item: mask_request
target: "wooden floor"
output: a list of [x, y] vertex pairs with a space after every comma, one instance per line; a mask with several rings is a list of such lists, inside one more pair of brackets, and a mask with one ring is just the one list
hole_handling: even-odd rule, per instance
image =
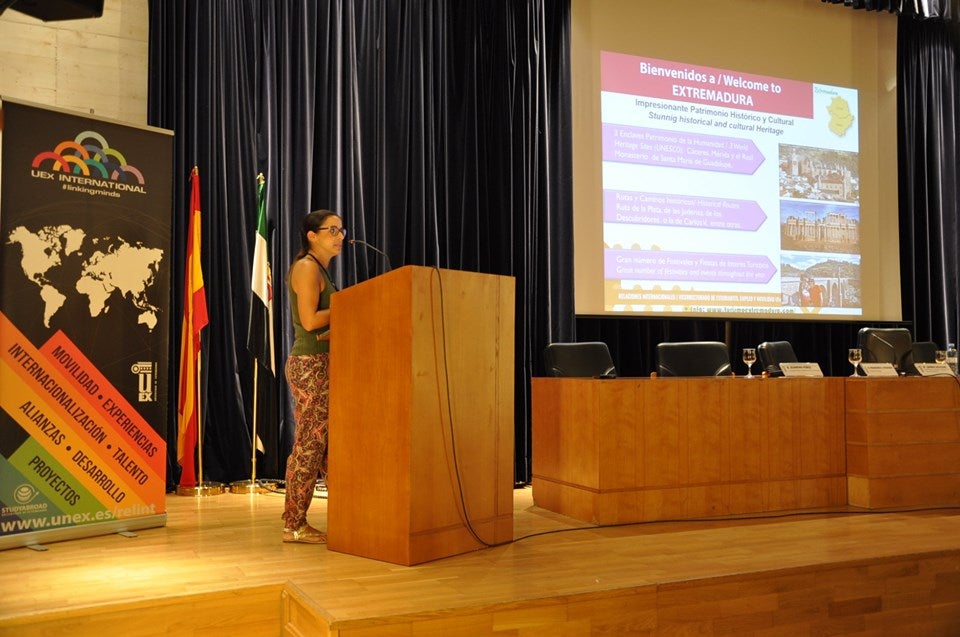
[[[402, 635], [960, 635], [960, 510], [802, 515], [738, 521], [682, 522], [571, 530], [584, 524], [535, 507], [530, 488], [515, 490], [515, 542], [408, 568], [333, 552], [324, 547], [280, 543], [282, 495], [272, 494], [199, 497], [167, 496], [168, 519], [165, 527], [137, 531], [137, 537], [101, 536], [50, 544], [43, 553], [20, 547], [0, 552], [0, 635], [339, 635], [343, 636]], [[325, 527], [326, 500], [315, 500], [309, 517], [315, 526]]]

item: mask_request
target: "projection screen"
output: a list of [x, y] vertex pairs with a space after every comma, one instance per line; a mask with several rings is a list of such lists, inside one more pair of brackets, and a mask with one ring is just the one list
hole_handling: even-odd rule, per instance
[[572, 0], [572, 46], [575, 298], [577, 315], [615, 315], [899, 321], [901, 317], [898, 244], [896, 93], [896, 18], [887, 13], [855, 11], [814, 0], [674, 0], [667, 2]]

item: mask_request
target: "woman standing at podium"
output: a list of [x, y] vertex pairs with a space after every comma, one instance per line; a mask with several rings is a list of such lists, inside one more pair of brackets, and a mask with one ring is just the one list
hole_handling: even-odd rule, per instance
[[295, 438], [286, 468], [283, 542], [326, 543], [326, 534], [307, 524], [307, 512], [312, 500], [318, 475], [325, 478], [327, 467], [330, 297], [336, 289], [327, 269], [332, 258], [340, 254], [346, 231], [339, 216], [328, 210], [317, 210], [306, 214], [300, 229], [300, 249], [288, 271], [287, 280], [295, 338], [285, 366], [285, 374], [294, 400]]

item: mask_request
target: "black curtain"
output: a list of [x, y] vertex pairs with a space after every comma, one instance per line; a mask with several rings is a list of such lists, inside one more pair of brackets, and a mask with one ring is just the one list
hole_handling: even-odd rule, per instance
[[[185, 0], [150, 0], [149, 123], [175, 131], [175, 170], [174, 280], [182, 282], [188, 173], [197, 164], [201, 174], [203, 228], [202, 259], [211, 324], [203, 334], [203, 478], [223, 482], [250, 478], [252, 360], [245, 349], [258, 172], [265, 174], [271, 234], [279, 370], [292, 341], [289, 302], [282, 279], [296, 249], [298, 223], [313, 208], [332, 208], [343, 217], [350, 236], [386, 252], [392, 267], [413, 264], [514, 276], [516, 280], [516, 480], [529, 479], [529, 381], [551, 332], [561, 325], [572, 331], [570, 276], [557, 281], [550, 267], [569, 268], [570, 206], [568, 35], [569, 9], [566, 0], [506, 0], [452, 5], [441, 0], [393, 3], [374, 0], [302, 1], [246, 0], [200, 3]], [[276, 433], [257, 477], [281, 477], [292, 436], [291, 410], [281, 370], [275, 382], [280, 400], [270, 419], [261, 419], [261, 426]], [[334, 277], [341, 288], [383, 272], [389, 263], [373, 250], [354, 244], [334, 261]], [[171, 423], [169, 487], [176, 478], [176, 423]], [[172, 317], [178, 334], [183, 295], [175, 291]], [[179, 362], [179, 343], [172, 344], [171, 360]], [[176, 387], [176, 365], [172, 366], [170, 387]]]
[[958, 199], [958, 154], [960, 103], [960, 68], [958, 64], [958, 44], [960, 40], [960, 0], [927, 0], [920, 2], [901, 0], [821, 0], [827, 3], [871, 11], [884, 11], [898, 15], [897, 73], [900, 242], [901, 292], [904, 318], [916, 341], [932, 340], [943, 346], [960, 340], [958, 273], [960, 243], [958, 237], [960, 206]]
[[914, 0], [821, 0], [822, 2], [832, 4], [842, 4], [850, 8], [871, 11], [884, 11], [908, 18], [938, 18], [949, 20], [960, 18], [960, 0], [924, 0], [920, 1]]
[[[149, 124], [175, 130], [174, 281], [181, 285], [188, 170], [199, 165], [203, 188], [203, 265], [212, 322], [204, 334], [204, 477], [226, 482], [250, 477], [251, 361], [245, 349], [258, 172], [265, 173], [272, 240], [279, 370], [291, 342], [290, 313], [283, 277], [294, 252], [299, 221], [309, 209], [332, 208], [342, 214], [351, 236], [387, 252], [391, 267], [414, 264], [508, 275], [516, 277], [516, 480], [530, 479], [529, 379], [542, 373], [542, 350], [551, 341], [606, 340], [622, 376], [645, 376], [654, 369], [655, 344], [661, 341], [725, 340], [734, 352], [765, 340], [790, 340], [801, 359], [819, 362], [827, 375], [848, 374], [845, 353], [862, 324], [830, 323], [573, 317], [571, 137], [569, 59], [569, 0], [495, 0], [450, 4], [441, 0], [394, 3], [377, 0], [238, 0], [204, 3], [187, 0], [150, 0]], [[945, 20], [923, 20], [900, 17], [898, 82], [903, 315], [916, 340], [957, 341], [956, 43]], [[274, 384], [278, 402], [265, 426], [273, 434], [260, 477], [281, 477], [292, 432], [289, 401], [281, 372]], [[375, 276], [388, 265], [375, 251], [353, 245], [334, 261], [334, 276], [341, 287]], [[182, 290], [173, 294], [173, 332], [179, 334]], [[175, 449], [176, 422], [171, 424], [168, 448]], [[171, 361], [179, 361], [179, 343], [172, 344]], [[176, 387], [176, 365], [172, 365], [170, 387]]]
[[[175, 131], [174, 157], [173, 292], [171, 333], [179, 334], [183, 309], [182, 288], [190, 170], [198, 166], [201, 186], [202, 230], [201, 253], [210, 324], [202, 336], [200, 405], [204, 437], [202, 460], [203, 480], [228, 481], [250, 478], [250, 404], [248, 387], [252, 385], [251, 357], [246, 354], [246, 323], [249, 311], [250, 272], [257, 201], [258, 162], [255, 89], [258, 67], [257, 33], [261, 18], [253, 4], [244, 2], [193, 3], [189, 2], [150, 2], [149, 123]], [[176, 461], [176, 390], [172, 390], [170, 412], [173, 422], [168, 423], [168, 489], [178, 477]], [[178, 388], [179, 340], [171, 348], [170, 388]]]
[[958, 66], [956, 28], [941, 20], [915, 20], [901, 18], [898, 29], [898, 77], [899, 149], [901, 161], [900, 200], [901, 271], [904, 312], [911, 317], [916, 340], [932, 340], [942, 345], [960, 339], [958, 308], [958, 217], [960, 206], [957, 180], [960, 163], [958, 144], [960, 137], [960, 70]]

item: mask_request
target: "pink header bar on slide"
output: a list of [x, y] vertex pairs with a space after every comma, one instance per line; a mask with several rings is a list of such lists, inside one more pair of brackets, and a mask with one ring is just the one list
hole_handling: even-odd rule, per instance
[[813, 88], [811, 83], [770, 77], [689, 64], [685, 64], [604, 51], [601, 55], [601, 89], [605, 91], [720, 107], [807, 118], [813, 117]]

